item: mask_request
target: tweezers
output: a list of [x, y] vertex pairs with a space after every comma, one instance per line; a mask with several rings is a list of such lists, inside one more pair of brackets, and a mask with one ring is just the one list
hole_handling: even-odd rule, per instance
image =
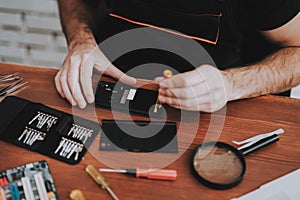
[[231, 141], [235, 144], [239, 145], [246, 144], [238, 148], [238, 150], [241, 150], [246, 148], [261, 140], [271, 136], [274, 135], [278, 135], [284, 133], [284, 130], [283, 129], [279, 129], [268, 133], [260, 134], [247, 139], [239, 142], [235, 141]]
[[5, 82], [18, 79], [19, 78], [21, 78], [17, 76], [18, 74], [18, 72], [16, 72], [11, 74], [5, 75], [0, 76], [0, 82]]
[[19, 89], [26, 85], [28, 82], [29, 81], [21, 83], [21, 81], [24, 79], [20, 77], [15, 77], [16, 73], [8, 75], [0, 76], [0, 82], [13, 81], [15, 81], [1, 88], [0, 89], [0, 96], [4, 96], [14, 92]]

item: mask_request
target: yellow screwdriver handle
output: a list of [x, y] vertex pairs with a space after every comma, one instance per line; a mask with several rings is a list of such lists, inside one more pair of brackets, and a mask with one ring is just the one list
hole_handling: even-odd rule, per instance
[[85, 170], [86, 170], [86, 171], [93, 179], [96, 183], [100, 185], [102, 189], [106, 189], [109, 185], [105, 180], [103, 176], [98, 172], [94, 166], [90, 165], [88, 165]]

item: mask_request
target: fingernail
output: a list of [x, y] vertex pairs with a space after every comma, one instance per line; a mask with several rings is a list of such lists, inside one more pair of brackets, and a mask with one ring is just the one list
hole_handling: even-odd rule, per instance
[[69, 100], [68, 98], [69, 103], [73, 106], [76, 106], [77, 104], [73, 99]]
[[86, 107], [86, 103], [84, 102], [79, 102], [79, 108], [84, 109]]
[[93, 103], [94, 101], [94, 97], [92, 96], [88, 96], [87, 99], [88, 103]]
[[71, 105], [75, 107], [76, 106], [78, 105], [74, 102], [71, 102]]

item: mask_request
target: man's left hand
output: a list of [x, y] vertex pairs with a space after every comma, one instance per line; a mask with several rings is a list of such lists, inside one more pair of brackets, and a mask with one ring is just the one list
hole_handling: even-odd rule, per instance
[[229, 99], [231, 91], [231, 86], [230, 79], [225, 72], [221, 71], [214, 67], [209, 65], [202, 65], [194, 70], [180, 74], [175, 75], [169, 78], [159, 77], [154, 80], [155, 83], [159, 85], [159, 102], [168, 104], [173, 107], [180, 109], [195, 111], [212, 112], [216, 111], [220, 109], [226, 104]]

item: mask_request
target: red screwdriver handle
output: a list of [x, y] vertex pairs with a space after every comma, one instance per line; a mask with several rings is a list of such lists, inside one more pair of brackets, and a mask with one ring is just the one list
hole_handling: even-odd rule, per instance
[[160, 169], [162, 170], [145, 169], [141, 169], [137, 168], [136, 171], [136, 177], [144, 177], [150, 179], [164, 180], [168, 180], [175, 181], [177, 177], [177, 171], [175, 170], [166, 170]]

